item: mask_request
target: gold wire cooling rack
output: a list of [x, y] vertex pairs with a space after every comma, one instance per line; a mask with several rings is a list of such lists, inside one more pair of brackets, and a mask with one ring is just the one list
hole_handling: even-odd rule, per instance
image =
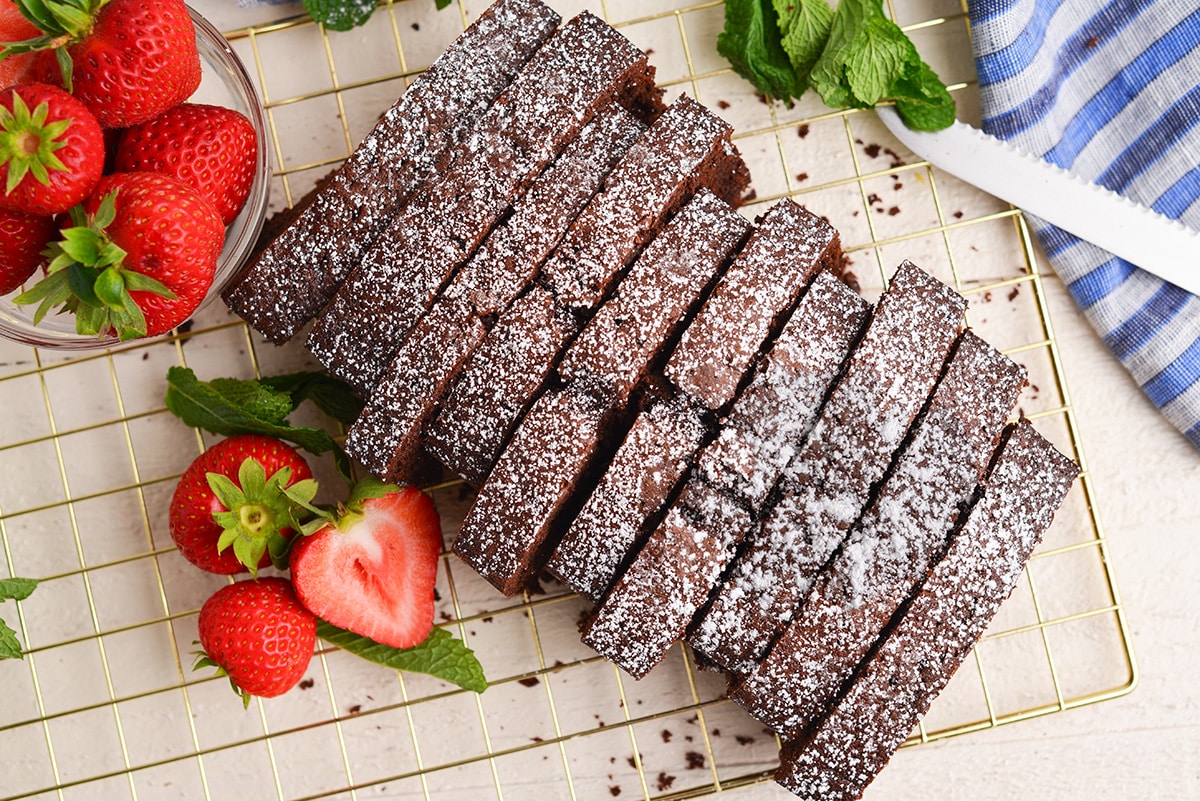
[[[445, 555], [438, 585], [440, 621], [477, 650], [492, 684], [480, 697], [425, 677], [388, 672], [330, 648], [320, 651], [302, 688], [244, 712], [223, 681], [190, 671], [197, 609], [223, 579], [199, 574], [175, 553], [167, 533], [166, 510], [175, 480], [205, 442], [164, 411], [163, 380], [168, 365], [187, 364], [204, 377], [277, 373], [312, 366], [300, 347], [271, 348], [223, 309], [209, 309], [191, 329], [160, 341], [77, 358], [0, 344], [0, 536], [6, 573], [43, 578], [37, 594], [8, 613], [28, 651], [23, 661], [0, 662], [0, 800], [19, 799], [263, 799], [690, 798], [770, 779], [778, 742], [721, 696], [722, 684], [678, 646], [647, 679], [636, 683], [579, 644], [576, 623], [586, 604], [550, 581], [540, 593], [507, 600]], [[932, 168], [894, 142], [871, 113], [829, 111], [809, 98], [789, 108], [765, 105], [716, 55], [713, 43], [724, 19], [721, 2], [551, 2], [565, 17], [587, 6], [652, 53], [668, 96], [684, 90], [729, 118], [756, 180], [752, 215], [780, 197], [793, 196], [838, 225], [865, 296], [877, 295], [895, 263], [909, 257], [969, 297], [972, 326], [1031, 370], [1021, 409], [1085, 470], [1016, 592], [908, 744], [928, 742], [1115, 698], [1132, 690], [1138, 676], [1028, 228], [1020, 213]], [[290, 204], [349, 152], [379, 114], [484, 5], [483, 0], [459, 0], [457, 10], [435, 12], [431, 0], [384, 1], [368, 27], [335, 35], [300, 17], [227, 34], [257, 76], [271, 122], [276, 206]], [[975, 93], [962, 0], [922, 0], [889, 8], [969, 110]], [[454, 482], [431, 487], [451, 539], [470, 497]]]

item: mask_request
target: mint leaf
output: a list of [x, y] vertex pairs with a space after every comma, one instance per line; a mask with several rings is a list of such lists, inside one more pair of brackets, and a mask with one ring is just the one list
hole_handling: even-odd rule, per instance
[[24, 600], [30, 596], [38, 584], [37, 580], [25, 578], [16, 578], [0, 579], [0, 601], [9, 600], [15, 600], [19, 601]]
[[348, 426], [354, 423], [362, 412], [364, 403], [345, 382], [327, 374], [315, 372], [299, 372], [280, 376], [264, 377], [258, 383], [276, 392], [285, 393], [291, 398], [292, 408], [297, 408], [303, 401], [310, 401], [324, 413]]
[[481, 666], [474, 654], [461, 640], [456, 639], [445, 629], [435, 628], [424, 642], [409, 649], [398, 649], [377, 643], [370, 639], [339, 628], [324, 621], [318, 621], [317, 634], [320, 638], [357, 656], [393, 669], [428, 674], [477, 693], [485, 692], [488, 685]]
[[208, 382], [199, 381], [191, 369], [175, 366], [168, 370], [165, 402], [168, 408], [188, 425], [226, 436], [247, 433], [264, 434], [291, 442], [315, 454], [333, 451], [343, 459], [344, 454], [328, 432], [320, 429], [290, 426], [286, 422], [286, 414], [291, 411], [291, 399], [286, 393], [274, 393], [255, 382], [235, 379], [218, 379]]
[[778, 26], [782, 35], [781, 44], [788, 56], [793, 68], [798, 75], [807, 76], [819, 57], [829, 36], [834, 12], [825, 0], [773, 0]]
[[906, 67], [910, 63], [919, 63], [919, 58], [913, 45], [896, 25], [881, 15], [869, 18], [855, 39], [852, 49], [846, 53], [844, 68], [846, 82], [854, 98], [865, 107], [872, 107], [891, 92], [892, 87], [904, 76]]
[[304, 8], [314, 20], [335, 31], [347, 31], [366, 22], [374, 11], [377, 4], [376, 0], [303, 0]]
[[735, 71], [752, 82], [766, 96], [786, 101], [803, 93], [810, 85], [830, 108], [870, 108], [882, 102], [894, 101], [901, 116], [910, 127], [931, 130], [947, 127], [954, 121], [954, 103], [945, 86], [921, 59], [910, 39], [884, 14], [882, 0], [840, 0], [835, 11], [823, 0], [745, 0], [727, 0], [725, 28], [718, 38], [718, 51], [729, 60]]
[[[14, 577], [6, 579], [0, 579], [0, 602], [8, 600], [22, 601], [29, 597], [38, 585], [38, 580]], [[16, 632], [0, 618], [0, 659], [22, 659], [22, 647], [16, 636]]]
[[905, 124], [912, 129], [932, 131], [944, 129], [954, 123], [956, 115], [955, 103], [946, 87], [927, 64], [921, 61], [914, 75], [904, 77], [893, 89], [893, 93], [897, 110]]
[[0, 660], [7, 659], [18, 659], [22, 658], [23, 651], [20, 643], [16, 636], [16, 632], [8, 626], [0, 618]]
[[748, 80], [767, 97], [787, 102], [802, 95], [808, 86], [805, 77], [794, 70], [788, 54], [782, 47], [780, 25], [777, 23], [772, 0], [727, 0], [725, 7], [725, 27], [717, 41], [717, 51], [729, 61], [737, 73]]

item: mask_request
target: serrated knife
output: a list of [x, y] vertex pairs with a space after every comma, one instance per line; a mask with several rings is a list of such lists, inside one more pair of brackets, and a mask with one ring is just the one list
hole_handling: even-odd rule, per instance
[[959, 121], [939, 132], [917, 132], [906, 127], [893, 107], [879, 107], [877, 113], [893, 135], [917, 155], [958, 178], [1047, 221], [1194, 294], [1200, 295], [1200, 233], [1181, 223], [1045, 161]]

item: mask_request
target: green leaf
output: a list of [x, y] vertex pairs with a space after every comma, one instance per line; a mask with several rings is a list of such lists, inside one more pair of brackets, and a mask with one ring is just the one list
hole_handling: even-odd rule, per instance
[[345, 31], [364, 24], [375, 10], [378, 0], [302, 0], [306, 10], [313, 19], [336, 31]]
[[728, 60], [738, 74], [750, 81], [763, 95], [786, 102], [801, 95], [807, 87], [807, 81], [793, 69], [788, 53], [782, 48], [780, 27], [770, 0], [727, 0], [725, 7], [725, 28], [716, 41], [718, 52]]
[[484, 692], [488, 685], [481, 666], [471, 649], [444, 629], [435, 628], [424, 642], [409, 649], [398, 649], [377, 643], [370, 639], [336, 627], [324, 621], [318, 621], [317, 635], [328, 642], [360, 657], [396, 670], [423, 673], [434, 676], [476, 693]]
[[121, 272], [115, 268], [109, 267], [99, 272], [93, 288], [96, 296], [103, 305], [115, 311], [120, 311], [124, 309], [124, 299], [126, 295], [125, 284]]
[[436, 9], [440, 10], [444, 9], [450, 6], [453, 0], [435, 0]]
[[275, 425], [284, 424], [288, 415], [294, 409], [290, 396], [270, 390], [257, 381], [227, 378], [216, 378], [207, 383], [209, 388], [223, 397], [226, 401], [258, 419]]
[[209, 487], [218, 500], [226, 510], [235, 511], [246, 502], [245, 494], [241, 488], [227, 476], [214, 472], [207, 472], [206, 479]]
[[897, 110], [905, 124], [914, 129], [931, 131], [944, 129], [954, 123], [956, 116], [956, 107], [955, 102], [946, 87], [927, 64], [921, 62], [914, 75], [901, 80], [893, 91]]
[[34, 579], [14, 577], [6, 579], [0, 579], [0, 601], [9, 600], [22, 601], [29, 597], [36, 588], [39, 582]]
[[829, 34], [834, 12], [825, 0], [773, 0], [778, 25], [782, 35], [781, 44], [797, 74], [806, 78], [823, 50]]
[[[130, 270], [122, 271], [125, 288], [129, 291], [145, 291], [169, 299], [174, 299], [177, 295], [159, 281], [142, 273]], [[101, 251], [101, 257], [104, 261], [118, 263], [124, 258], [125, 253], [119, 246], [114, 245]]]
[[64, 229], [61, 233], [62, 239], [58, 244], [61, 251], [75, 261], [84, 264], [93, 265], [98, 261], [101, 238], [96, 232], [85, 226], [75, 226]]
[[370, 499], [381, 498], [400, 491], [400, 487], [393, 484], [386, 483], [372, 475], [368, 475], [357, 481], [344, 505], [348, 508], [357, 511], [362, 511], [364, 502]]
[[0, 621], [0, 660], [7, 659], [18, 659], [22, 658], [23, 650], [14, 630], [9, 627], [1, 618]]
[[315, 372], [299, 372], [278, 376], [260, 378], [260, 383], [276, 391], [288, 394], [295, 409], [304, 401], [311, 401], [318, 409], [347, 426], [352, 425], [360, 415], [364, 406], [363, 402], [345, 382], [327, 374]]
[[851, 49], [846, 53], [844, 66], [846, 82], [855, 99], [866, 107], [872, 107], [889, 94], [893, 85], [904, 76], [906, 65], [912, 61], [919, 61], [915, 48], [899, 28], [889, 20], [881, 16], [869, 18], [856, 38]]

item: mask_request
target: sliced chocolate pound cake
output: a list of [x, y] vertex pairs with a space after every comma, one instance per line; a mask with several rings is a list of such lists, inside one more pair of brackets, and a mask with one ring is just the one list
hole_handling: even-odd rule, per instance
[[495, 319], [526, 288], [582, 208], [599, 189], [605, 175], [644, 131], [645, 126], [618, 105], [600, 113], [514, 205], [512, 214], [492, 231], [406, 338], [390, 366], [372, 392], [362, 414], [349, 432], [345, 449], [375, 475], [386, 481], [411, 481], [421, 453], [421, 434], [443, 401], [449, 385], [471, 353], [482, 342]]
[[963, 298], [907, 261], [896, 271], [844, 373], [831, 394], [805, 444], [781, 477], [780, 500], [767, 514], [688, 640], [696, 649], [727, 669], [746, 670], [759, 660], [792, 617], [793, 612], [868, 503], [871, 486], [883, 476], [914, 418], [923, 406], [962, 327], [966, 304]]
[[228, 306], [268, 339], [281, 345], [321, 311], [376, 237], [418, 188], [445, 167], [450, 153], [529, 59], [558, 27], [560, 16], [538, 0], [499, 0], [479, 17], [409, 88], [385, 114], [334, 176], [290, 226], [253, 260], [222, 293]]
[[[707, 187], [727, 201], [730, 194], [736, 199], [744, 188], [745, 168], [730, 145], [731, 128], [705, 108], [682, 96], [641, 137], [607, 178], [603, 191], [591, 200], [547, 263], [563, 273], [569, 264], [603, 265], [610, 282], [620, 275], [667, 220], [699, 187]], [[426, 446], [433, 455], [475, 487], [480, 485], [496, 460], [516, 422], [552, 374], [561, 351], [576, 331], [577, 318], [592, 311], [562, 304], [542, 272], [544, 276], [505, 313], [462, 368], [438, 415], [426, 430]], [[680, 137], [680, 129], [703, 129], [705, 137]]]
[[681, 346], [665, 368], [668, 379], [679, 389], [710, 410], [719, 410], [732, 400], [753, 359], [791, 311], [813, 275], [822, 269], [840, 270], [841, 250], [839, 236], [835, 229], [789, 199], [774, 205], [759, 221], [757, 231], [701, 313], [685, 333]]
[[860, 296], [828, 272], [816, 275], [801, 301], [760, 364], [747, 388], [739, 395], [722, 422], [719, 434], [700, 454], [697, 460], [697, 477], [737, 498], [757, 515], [782, 472], [806, 440], [821, 407], [853, 345], [857, 342], [868, 317], [869, 306]]
[[1024, 419], [1010, 429], [977, 499], [964, 521], [951, 536], [948, 547], [886, 635], [865, 660], [853, 682], [802, 735], [784, 745], [777, 781], [797, 796], [812, 801], [855, 801], [906, 739], [960, 665], [1018, 581], [1029, 558], [1077, 476], [1080, 469], [1040, 436]]
[[[581, 500], [587, 489], [589, 468], [610, 455], [601, 449], [559, 454], [553, 459], [508, 458], [508, 450], [529, 448], [536, 441], [571, 436], [576, 427], [574, 405], [557, 402], [552, 396], [581, 387], [601, 406], [612, 437], [620, 437], [632, 393], [647, 376], [654, 363], [663, 361], [670, 346], [722, 269], [730, 252], [742, 241], [749, 225], [737, 212], [706, 190], [699, 191], [644, 251], [615, 292], [567, 350], [558, 373], [566, 388], [549, 390], [524, 416], [511, 442], [484, 483], [456, 541], [454, 551], [474, 566], [488, 565], [479, 571], [507, 595], [520, 590], [532, 571], [545, 564], [570, 508], [560, 488], [571, 487]], [[504, 541], [511, 574], [497, 558], [495, 540]], [[538, 432], [536, 438], [524, 432], [526, 428]]]
[[615, 100], [639, 107], [659, 103], [646, 55], [603, 21], [586, 12], [569, 21], [534, 55], [453, 152], [447, 168], [417, 194], [375, 242], [318, 319], [306, 345], [329, 370], [367, 396], [390, 363], [406, 335], [460, 265], [468, 259], [485, 236], [542, 170], [571, 142], [590, 119]]
[[868, 511], [764, 659], [745, 673], [729, 695], [752, 715], [788, 737], [798, 735], [829, 705], [897, 611], [924, 578], [929, 566], [944, 549], [947, 536], [981, 479], [1026, 380], [1026, 371], [969, 331], [962, 336], [931, 399]]
[[741, 535], [750, 528], [751, 516], [741, 505], [705, 484], [691, 482], [606, 596], [584, 631], [583, 641], [637, 678], [644, 677], [665, 655], [673, 643], [679, 639], [735, 552]]
[[606, 468], [603, 476], [558, 544], [547, 565], [547, 569], [569, 587], [594, 603], [598, 603], [621, 571], [623, 561], [632, 556], [658, 520], [706, 434], [707, 428], [699, 411], [685, 401], [670, 399], [656, 402], [638, 416]]

